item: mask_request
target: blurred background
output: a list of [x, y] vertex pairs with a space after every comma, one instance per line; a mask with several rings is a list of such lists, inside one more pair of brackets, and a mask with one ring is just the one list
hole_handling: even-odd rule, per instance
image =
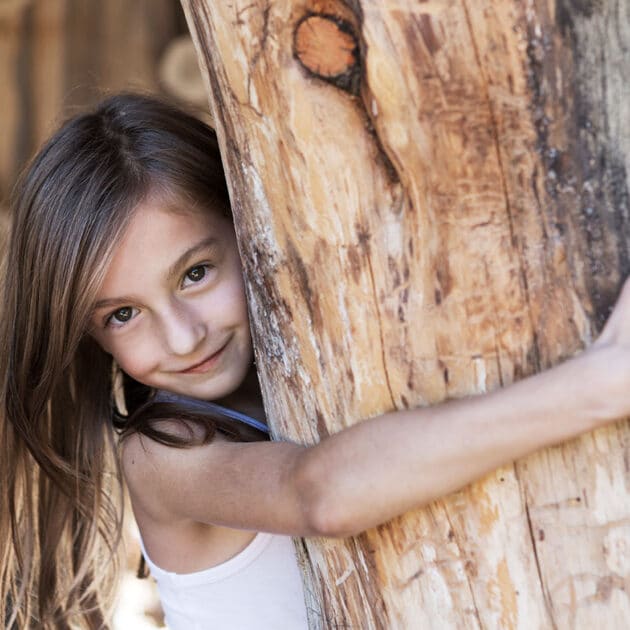
[[65, 118], [99, 101], [104, 95], [126, 89], [133, 89], [164, 94], [205, 108], [207, 102], [179, 0], [0, 0], [0, 223], [6, 226], [8, 197], [17, 175], [40, 145]]
[[[0, 0], [0, 247], [4, 248], [4, 239], [9, 220], [8, 199], [16, 178], [29, 159], [55, 128], [69, 116], [99, 101], [104, 95], [126, 89], [134, 89], [171, 96], [183, 103], [207, 109], [205, 92], [179, 0]], [[138, 580], [135, 576], [139, 555], [134, 523], [130, 520], [128, 527], [128, 570], [123, 577], [120, 599], [114, 622], [114, 630], [144, 630], [163, 627], [163, 620], [152, 579]]]

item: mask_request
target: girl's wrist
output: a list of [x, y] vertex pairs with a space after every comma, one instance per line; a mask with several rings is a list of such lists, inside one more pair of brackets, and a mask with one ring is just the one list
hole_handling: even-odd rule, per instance
[[587, 429], [595, 429], [621, 418], [630, 412], [630, 372], [622, 366], [628, 352], [613, 344], [592, 346], [584, 352], [566, 362], [566, 366], [570, 371], [567, 376], [571, 379], [570, 389], [579, 414], [590, 425]]
[[585, 352], [550, 369], [518, 382], [506, 389], [497, 391], [490, 396], [497, 396], [498, 414], [515, 432], [522, 428], [525, 432], [522, 436], [523, 441], [529, 444], [528, 451], [559, 443], [607, 424], [617, 417], [615, 407], [602, 392], [609, 386], [609, 379], [602, 377], [600, 365], [606, 357]]

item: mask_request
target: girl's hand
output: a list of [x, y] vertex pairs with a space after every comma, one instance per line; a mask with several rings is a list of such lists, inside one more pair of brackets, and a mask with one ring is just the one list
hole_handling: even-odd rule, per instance
[[586, 373], [591, 378], [583, 385], [591, 390], [602, 406], [601, 415], [602, 421], [621, 418], [630, 415], [630, 277], [625, 282], [616, 304], [598, 339], [581, 355], [583, 360], [588, 362], [589, 368]]
[[630, 344], [630, 277], [626, 279], [622, 289], [620, 295], [614, 308], [604, 328], [599, 337], [593, 345], [593, 347], [597, 347], [612, 344], [617, 344], [626, 345]]

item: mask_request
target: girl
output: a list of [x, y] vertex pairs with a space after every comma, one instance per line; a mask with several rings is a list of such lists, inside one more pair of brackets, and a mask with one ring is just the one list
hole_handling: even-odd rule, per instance
[[40, 152], [20, 182], [15, 199], [1, 323], [1, 529], [12, 545], [2, 545], [1, 568], [4, 627], [64, 628], [105, 626], [103, 588], [120, 537], [119, 460], [140, 530], [147, 561], [157, 580], [171, 630], [198, 628], [305, 628], [305, 613], [299, 577], [288, 536], [348, 536], [458, 488], [506, 462], [630, 414], [630, 285], [626, 287], [602, 335], [586, 352], [560, 366], [491, 394], [423, 409], [391, 413], [362, 423], [309, 447], [265, 440], [262, 407], [254, 368], [245, 296], [223, 172], [213, 132], [196, 119], [150, 98], [123, 94], [68, 122]]

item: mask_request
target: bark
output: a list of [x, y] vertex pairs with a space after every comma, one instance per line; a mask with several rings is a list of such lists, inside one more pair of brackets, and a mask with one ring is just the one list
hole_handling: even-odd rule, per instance
[[[630, 86], [624, 77], [630, 67], [630, 4], [617, 0], [594, 2], [493, 1], [237, 1], [183, 0], [204, 72], [227, 168], [252, 314], [257, 361], [269, 418], [275, 437], [310, 443], [374, 414], [492, 390], [567, 358], [590, 342], [605, 319], [629, 265]], [[298, 543], [308, 592], [312, 627], [409, 628], [623, 628], [630, 617], [630, 431], [624, 422], [502, 468], [459, 492], [348, 541], [306, 540]]]

